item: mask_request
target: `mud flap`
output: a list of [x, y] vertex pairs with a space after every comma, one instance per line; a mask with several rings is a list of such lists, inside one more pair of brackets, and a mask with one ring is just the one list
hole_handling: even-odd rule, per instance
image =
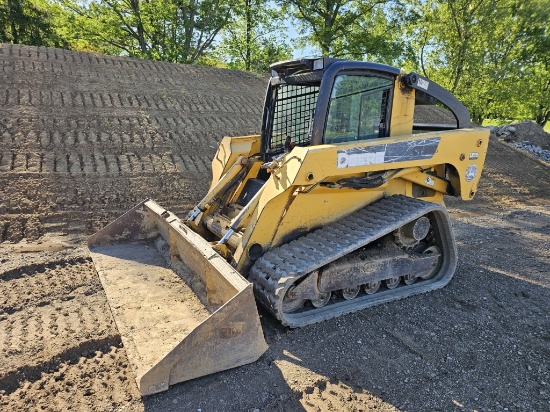
[[219, 255], [213, 249], [208, 242], [185, 226], [177, 217], [150, 200], [146, 200], [91, 237], [88, 242], [91, 255], [106, 293], [111, 310], [136, 375], [137, 385], [142, 395], [148, 395], [166, 390], [173, 384], [254, 362], [267, 350], [253, 294], [252, 285]]

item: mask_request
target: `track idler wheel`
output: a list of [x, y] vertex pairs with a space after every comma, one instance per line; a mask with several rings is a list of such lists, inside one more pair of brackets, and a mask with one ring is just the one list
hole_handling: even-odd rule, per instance
[[363, 286], [364, 288], [365, 293], [369, 295], [376, 293], [379, 289], [381, 285], [381, 281], [379, 280], [369, 283], [368, 283]]
[[387, 279], [384, 281], [387, 288], [389, 289], [393, 289], [397, 287], [399, 285], [400, 281], [400, 276], [388, 279]]
[[[442, 255], [440, 249], [436, 246], [429, 246], [423, 253], [424, 255], [433, 254], [438, 254]], [[420, 277], [423, 279], [429, 279], [433, 277], [435, 273], [439, 270], [439, 267], [441, 263], [441, 258], [440, 256], [438, 265], [429, 273], [426, 275]]]
[[303, 307], [305, 303], [305, 300], [301, 299], [293, 299], [285, 295], [282, 305], [284, 312], [289, 313], [293, 312]]
[[350, 287], [343, 289], [342, 290], [342, 295], [344, 299], [349, 300], [354, 299], [358, 295], [360, 290], [360, 286], [353, 286], [355, 287]]
[[326, 293], [321, 293], [320, 297], [317, 299], [313, 299], [311, 300], [311, 304], [316, 308], [320, 308], [325, 306], [330, 300], [331, 296], [331, 292], [324, 292]]

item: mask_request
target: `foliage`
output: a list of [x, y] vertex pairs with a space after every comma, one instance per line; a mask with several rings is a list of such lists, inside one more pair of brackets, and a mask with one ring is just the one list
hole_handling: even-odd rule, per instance
[[522, 17], [527, 23], [525, 27], [525, 39], [522, 43], [523, 48], [519, 54], [521, 63], [518, 69], [523, 78], [522, 85], [517, 92], [526, 117], [532, 117], [536, 122], [544, 127], [550, 120], [550, 0], [528, 1], [522, 11]]
[[[474, 121], [479, 122], [484, 118], [507, 118], [538, 117], [537, 109], [528, 103], [538, 87], [540, 97], [544, 97], [543, 89], [548, 87], [548, 67], [543, 67], [548, 61], [548, 55], [539, 54], [543, 49], [541, 38], [547, 36], [549, 0], [416, 0], [411, 2], [403, 20], [415, 52], [405, 65], [423, 73], [451, 91], [468, 106]], [[540, 6], [546, 2], [546, 9]]]
[[[389, 0], [327, 0], [320, 2], [316, 0], [279, 0], [283, 10], [291, 15], [298, 23], [299, 32], [303, 40], [319, 49], [323, 55], [337, 57], [347, 55], [346, 47], [350, 42], [349, 36], [354, 37], [357, 43], [357, 34], [369, 26], [369, 22], [372, 18], [372, 14], [380, 7], [389, 2]], [[363, 32], [362, 40], [369, 40], [368, 32]], [[370, 41], [371, 45], [376, 43]]]
[[212, 48], [214, 40], [220, 31], [227, 26], [232, 16], [232, 12], [237, 0], [99, 0], [78, 2], [65, 0], [64, 4], [77, 15], [77, 24], [81, 32], [90, 43], [107, 51], [137, 57], [181, 63], [192, 63], [197, 61]]
[[271, 63], [291, 57], [290, 41], [284, 32], [290, 21], [296, 27], [301, 45], [310, 45], [327, 56], [376, 61], [420, 72], [448, 89], [467, 105], [474, 121], [480, 122], [484, 119], [533, 119], [543, 126], [550, 120], [550, 0], [323, 0], [180, 0], [0, 0], [0, 41], [59, 47], [182, 63], [194, 63], [266, 73]]
[[399, 65], [400, 60], [411, 52], [409, 47], [402, 34], [403, 28], [400, 20], [392, 16], [399, 16], [403, 11], [403, 6], [400, 2], [387, 1], [357, 2], [357, 9], [360, 17], [348, 28], [346, 36], [336, 38], [334, 47], [342, 57], [358, 60], [374, 61], [391, 65]]
[[242, 0], [236, 12], [235, 20], [223, 31], [222, 40], [217, 52], [227, 61], [229, 68], [264, 73], [269, 71], [269, 65], [277, 61], [291, 59], [291, 49], [286, 35], [282, 29], [284, 25], [283, 16], [271, 7], [267, 0]]
[[13, 43], [17, 43], [40, 46], [67, 47], [67, 42], [59, 36], [54, 27], [54, 14], [48, 3], [44, 1], [34, 0], [2, 0], [0, 3], [0, 42]]
[[548, 27], [550, 20], [550, 0], [405, 0], [401, 1], [381, 0], [329, 0], [322, 2], [311, 0], [279, 0], [298, 22], [303, 40], [320, 50], [325, 55], [357, 59], [367, 59], [404, 67], [421, 72], [451, 91], [468, 106], [474, 121], [479, 122], [485, 117], [506, 118], [532, 118], [544, 126], [550, 116], [550, 88]]

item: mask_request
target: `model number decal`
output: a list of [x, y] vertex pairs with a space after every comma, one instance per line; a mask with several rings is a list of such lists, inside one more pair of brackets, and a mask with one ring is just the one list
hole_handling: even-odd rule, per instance
[[349, 155], [346, 153], [338, 153], [338, 168], [343, 168], [376, 164], [380, 164], [384, 163], [385, 152], [381, 151], [382, 152], [362, 153], [357, 153]]

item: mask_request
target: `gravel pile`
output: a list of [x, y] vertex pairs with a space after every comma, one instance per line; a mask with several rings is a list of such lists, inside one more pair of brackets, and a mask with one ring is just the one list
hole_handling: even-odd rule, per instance
[[512, 143], [513, 146], [521, 149], [531, 153], [547, 162], [550, 162], [550, 150], [543, 149], [539, 146], [537, 146], [532, 143], [528, 141], [523, 141], [521, 142]]
[[538, 157], [547, 162], [550, 162], [550, 134], [546, 133], [541, 126], [531, 121], [525, 121], [514, 125], [494, 126], [490, 127], [491, 132], [499, 139], [508, 143], [515, 147], [526, 151]]

